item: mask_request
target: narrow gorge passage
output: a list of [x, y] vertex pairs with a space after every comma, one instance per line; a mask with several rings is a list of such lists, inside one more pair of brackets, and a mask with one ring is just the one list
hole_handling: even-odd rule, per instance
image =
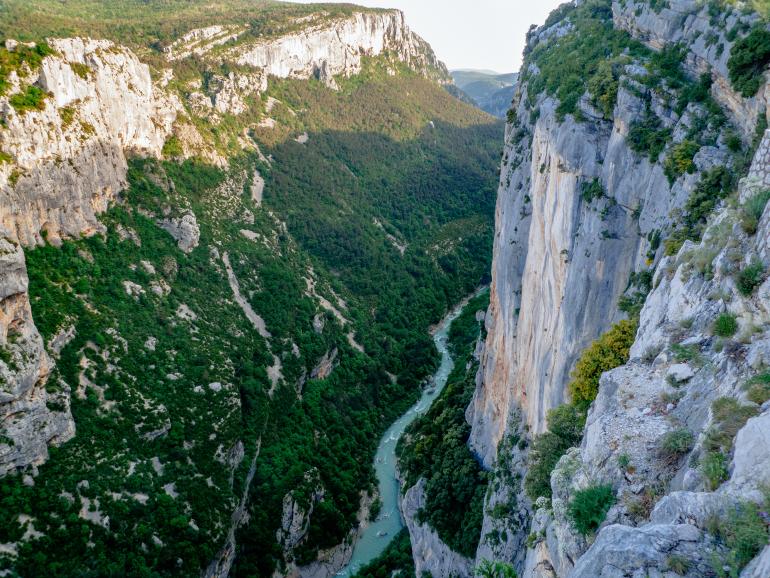
[[405, 526], [399, 507], [399, 498], [400, 486], [396, 464], [396, 449], [399, 440], [407, 427], [427, 411], [435, 400], [440, 396], [454, 367], [454, 361], [448, 347], [448, 335], [453, 322], [458, 318], [471, 299], [487, 290], [483, 287], [462, 301], [450, 311], [433, 332], [433, 340], [441, 356], [440, 365], [423, 391], [420, 399], [385, 432], [378, 447], [374, 462], [379, 494], [382, 504], [379, 515], [359, 533], [353, 549], [352, 557], [347, 567], [336, 575], [345, 577], [353, 576], [362, 568], [382, 553], [396, 534]]

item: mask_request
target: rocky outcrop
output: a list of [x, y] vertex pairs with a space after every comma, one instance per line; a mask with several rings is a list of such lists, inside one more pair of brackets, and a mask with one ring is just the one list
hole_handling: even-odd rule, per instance
[[421, 577], [426, 573], [436, 578], [449, 578], [450, 576], [467, 577], [473, 576], [473, 561], [451, 550], [440, 538], [434, 529], [418, 520], [418, 512], [425, 506], [425, 488], [426, 482], [423, 477], [417, 483], [406, 491], [400, 503], [400, 508], [410, 535], [416, 575]]
[[[63, 237], [73, 237], [94, 232], [101, 227], [96, 218], [126, 185], [127, 153], [159, 156], [176, 116], [176, 101], [161, 95], [153, 84], [148, 66], [141, 63], [133, 53], [108, 41], [71, 38], [50, 41], [55, 54], [44, 59], [39, 69], [16, 82], [15, 87], [0, 99], [0, 116], [7, 128], [0, 130], [0, 149], [11, 158], [10, 162], [0, 164], [0, 223], [24, 245], [39, 244], [45, 234], [50, 242]], [[9, 97], [34, 83], [48, 94], [43, 110], [17, 111], [9, 102]]]
[[[477, 562], [488, 555], [513, 563], [524, 577], [669, 576], [671, 560], [686, 560], [686, 576], [710, 575], [714, 560], [727, 554], [707, 522], [746, 501], [761, 502], [770, 442], [766, 437], [770, 408], [748, 401], [743, 385], [770, 362], [767, 280], [749, 297], [737, 291], [737, 273], [755, 262], [770, 263], [768, 212], [759, 220], [757, 235], [748, 235], [740, 225], [741, 209], [727, 203], [719, 204], [701, 243], [686, 241], [676, 255], [665, 257], [658, 242], [679, 225], [678, 216], [706, 171], [732, 163], [721, 136], [699, 145], [692, 172], [670, 180], [664, 174], [665, 151], [656, 162], [635, 152], [628, 143], [630, 127], [652, 113], [678, 144], [695, 121], [713, 114], [691, 102], [679, 110], [640, 80], [649, 72], [632, 59], [619, 68], [617, 100], [611, 115], [596, 110], [586, 94], [578, 102], [579, 117], [557, 115], [558, 101], [544, 94], [530, 95], [526, 80], [518, 89], [507, 130], [497, 207], [490, 306], [486, 322], [488, 333], [474, 397], [466, 415], [472, 425], [471, 446], [489, 468], [499, 462], [500, 441], [520, 432], [520, 419], [531, 434], [543, 432], [548, 410], [568, 401], [565, 391], [578, 354], [623, 315], [618, 309], [619, 298], [630, 289], [632, 272], [655, 271], [628, 363], [602, 375], [598, 396], [589, 410], [582, 444], [563, 455], [551, 476], [552, 497], [530, 505], [522, 494], [517, 502], [531, 508], [530, 518], [495, 546], [482, 536]], [[674, 0], [665, 3], [613, 2], [612, 22], [656, 50], [681, 42], [686, 49], [685, 70], [694, 77], [708, 71], [712, 77], [711, 94], [747, 142], [755, 132], [758, 119], [767, 115], [767, 84], [755, 98], [743, 98], [731, 89], [727, 71], [731, 29], [746, 30], [757, 17], [727, 9], [719, 15], [702, 3]], [[599, 483], [610, 485], [617, 499], [595, 536], [587, 539], [575, 530], [567, 509], [576, 492]], [[734, 403], [752, 415], [723, 452], [728, 463], [722, 479], [707, 478], [699, 464], [709, 452], [709, 439], [720, 426], [715, 406]], [[743, 204], [768, 187], [770, 134], [765, 135], [737, 197]], [[661, 456], [662, 439], [681, 429], [694, 435], [691, 449], [674, 459]], [[530, 33], [528, 53], [571, 30], [568, 15], [562, 22]], [[716, 337], [713, 328], [716, 318], [726, 313], [738, 320], [738, 331], [734, 337]], [[487, 496], [487, 509], [516, 492], [515, 480], [506, 491], [497, 484]], [[519, 450], [507, 448], [508, 460], [527, 463]], [[759, 557], [743, 573], [749, 577], [767, 561]], [[487, 510], [484, 522], [485, 534], [495, 527]], [[522, 536], [527, 536], [526, 558], [520, 556]], [[536, 64], [529, 63], [530, 78], [540, 74]], [[588, 185], [597, 194], [584, 194]]]
[[169, 233], [177, 242], [178, 247], [185, 253], [190, 253], [198, 246], [200, 238], [200, 229], [195, 215], [192, 211], [188, 210], [178, 217], [172, 217], [166, 218], [159, 222], [159, 226]]
[[0, 234], [0, 477], [18, 468], [40, 465], [48, 456], [48, 444], [58, 445], [73, 437], [75, 429], [69, 406], [69, 389], [62, 381], [48, 384], [53, 363], [46, 353], [42, 338], [33, 322], [27, 293], [28, 283], [23, 251], [20, 245]]
[[733, 89], [729, 82], [727, 64], [732, 46], [736, 38], [730, 31], [741, 28], [747, 30], [761, 21], [757, 14], [736, 10], [721, 10], [715, 15], [709, 5], [695, 0], [669, 0], [656, 8], [650, 2], [636, 1], [613, 1], [613, 18], [616, 26], [627, 31], [656, 50], [679, 43], [687, 48], [685, 64], [692, 74], [710, 73], [714, 82], [712, 93], [731, 115], [735, 123], [748, 135], [753, 134], [759, 115], [764, 113], [770, 93], [766, 87], [754, 98], [744, 98]]
[[330, 86], [335, 87], [334, 77], [338, 75], [350, 76], [360, 70], [363, 57], [390, 53], [416, 70], [446, 79], [448, 74], [443, 64], [439, 62], [429, 45], [409, 29], [402, 12], [393, 10], [374, 12], [357, 12], [349, 17], [307, 26], [298, 32], [274, 39], [262, 40], [237, 46], [226, 53], [226, 57], [241, 65], [263, 70], [266, 74], [281, 78], [317, 78]]
[[[0, 164], [0, 229], [4, 265], [0, 270], [2, 313], [0, 317], [0, 346], [5, 353], [0, 363], [2, 382], [0, 397], [0, 476], [21, 467], [38, 465], [48, 457], [47, 444], [59, 444], [74, 436], [74, 423], [69, 411], [69, 387], [61, 382], [49, 383], [53, 362], [44, 350], [43, 341], [32, 320], [27, 291], [28, 284], [21, 246], [59, 242], [61, 238], [91, 234], [103, 228], [96, 218], [127, 184], [127, 154], [159, 155], [176, 116], [177, 102], [157, 92], [148, 69], [133, 53], [108, 41], [74, 38], [49, 41], [54, 53], [44, 58], [38, 70], [25, 69], [26, 74], [12, 76], [11, 88], [0, 99], [0, 114], [5, 128], [0, 129], [0, 149], [8, 160]], [[18, 110], [10, 103], [13, 95], [27, 90], [34, 85], [46, 93], [40, 109]]]

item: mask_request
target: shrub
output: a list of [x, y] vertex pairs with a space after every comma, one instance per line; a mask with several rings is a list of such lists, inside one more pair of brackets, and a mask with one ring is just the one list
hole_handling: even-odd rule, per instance
[[689, 560], [679, 555], [673, 554], [670, 554], [667, 559], [666, 564], [669, 569], [676, 574], [682, 576], [686, 575], [689, 570], [691, 565]]
[[645, 116], [642, 120], [634, 122], [631, 126], [626, 140], [633, 151], [648, 156], [650, 162], [657, 162], [661, 152], [663, 151], [671, 136], [671, 130], [663, 127], [659, 118], [648, 108]]
[[683, 428], [671, 431], [664, 435], [660, 440], [659, 449], [662, 456], [670, 461], [676, 461], [691, 450], [693, 446], [694, 438], [693, 433], [686, 429]]
[[569, 504], [567, 513], [575, 529], [582, 535], [587, 535], [595, 532], [604, 520], [609, 509], [615, 502], [615, 496], [611, 485], [598, 485], [576, 492]]
[[591, 95], [593, 103], [601, 110], [605, 118], [612, 118], [617, 96], [619, 84], [618, 79], [618, 75], [615, 69], [618, 65], [610, 61], [605, 60], [599, 62], [596, 72], [593, 77], [588, 80], [588, 90]]
[[34, 110], [45, 110], [45, 99], [48, 95], [42, 89], [34, 85], [29, 85], [24, 92], [15, 94], [10, 97], [9, 102], [14, 109], [21, 114]]
[[758, 224], [767, 203], [770, 198], [770, 188], [751, 197], [741, 208], [741, 225], [744, 231], [749, 235], [753, 235], [757, 233]]
[[534, 501], [540, 497], [550, 498], [552, 494], [550, 482], [551, 473], [560, 459], [568, 449], [578, 444], [581, 438], [585, 420], [585, 415], [572, 405], [566, 404], [549, 411], [547, 418], [549, 430], [534, 439], [530, 453], [528, 467], [524, 482], [524, 488], [528, 496]]
[[166, 141], [163, 146], [162, 151], [163, 157], [172, 158], [181, 157], [184, 153], [182, 145], [180, 140], [175, 135], [171, 135]]
[[679, 226], [665, 242], [665, 254], [669, 256], [674, 255], [678, 252], [685, 240], [699, 241], [701, 237], [709, 216], [713, 211], [719, 201], [727, 196], [732, 186], [733, 178], [730, 172], [724, 166], [718, 166], [704, 173], [685, 204], [684, 213]]
[[[728, 551], [727, 556], [716, 560], [714, 566], [720, 570], [722, 576], [738, 576], [740, 572], [759, 552], [768, 542], [768, 527], [761, 515], [759, 507], [755, 504], [750, 502], [745, 502], [734, 508], [723, 517], [713, 516], [707, 521], [707, 530], [718, 539]], [[725, 566], [729, 570], [725, 574]], [[765, 508], [768, 506], [766, 498]]]
[[476, 569], [476, 575], [482, 578], [517, 578], [517, 574], [512, 565], [498, 561], [493, 562], [484, 558]]
[[747, 398], [752, 402], [762, 406], [770, 397], [770, 373], [765, 373], [754, 377], [747, 382], [744, 388], [748, 390]]
[[682, 175], [686, 173], [695, 173], [694, 155], [700, 150], [700, 145], [693, 141], [685, 140], [673, 147], [664, 164], [664, 171], [670, 183], [674, 182]]
[[581, 186], [581, 196], [586, 203], [591, 203], [593, 200], [603, 198], [606, 194], [605, 190], [601, 183], [600, 179], [596, 178], [589, 182], [584, 182]]
[[728, 474], [725, 457], [722, 453], [716, 452], [706, 452], [700, 462], [700, 470], [707, 482], [708, 490], [714, 491], [728, 478]]
[[728, 62], [728, 69], [730, 81], [733, 87], [745, 97], [752, 97], [757, 93], [763, 82], [765, 69], [770, 61], [770, 33], [762, 27], [756, 27], [746, 36], [735, 43], [732, 48]]
[[728, 338], [734, 336], [738, 329], [738, 323], [735, 315], [728, 313], [722, 313], [715, 321], [713, 327], [713, 333], [719, 337]]
[[572, 379], [568, 387], [572, 402], [578, 409], [586, 410], [596, 397], [598, 390], [601, 374], [627, 362], [630, 348], [633, 343], [637, 327], [636, 320], [622, 320], [589, 346], [583, 353], [577, 363], [571, 375]]
[[76, 75], [83, 79], [88, 79], [92, 71], [92, 69], [88, 65], [75, 62], [70, 63], [71, 68]]
[[748, 297], [752, 295], [757, 287], [762, 284], [766, 277], [764, 264], [756, 260], [754, 263], [745, 267], [739, 272], [736, 280], [736, 284], [739, 291], [744, 297]]

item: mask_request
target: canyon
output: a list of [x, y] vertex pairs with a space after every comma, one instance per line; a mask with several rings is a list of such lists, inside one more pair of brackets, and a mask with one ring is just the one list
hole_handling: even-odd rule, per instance
[[[544, 578], [717, 576], [766, 577], [770, 567], [766, 510], [770, 501], [770, 277], [770, 217], [766, 208], [770, 186], [770, 24], [754, 7], [692, 0], [577, 0], [565, 3], [530, 31], [505, 124], [459, 100], [446, 67], [397, 11], [333, 5], [210, 5], [202, 17], [195, 3], [132, 9], [142, 34], [114, 25], [110, 2], [94, 18], [84, 18], [82, 1], [50, 10], [50, 0], [11, 1], [8, 14], [32, 23], [0, 50], [0, 494], [0, 575], [123, 574], [330, 578], [347, 567], [368, 524], [402, 532], [359, 576], [394, 574]], [[431, 402], [398, 443], [398, 498], [403, 524], [380, 517], [374, 458], [381, 435], [420, 398]], [[443, 327], [441, 388], [429, 381], [439, 364], [430, 330], [465, 297], [489, 282], [488, 308], [476, 296], [451, 330]]]

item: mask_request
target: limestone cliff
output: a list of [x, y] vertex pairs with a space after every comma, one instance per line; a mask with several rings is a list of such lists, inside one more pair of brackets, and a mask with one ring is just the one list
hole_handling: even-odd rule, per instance
[[[501, 448], [501, 440], [544, 432], [548, 410], [568, 401], [566, 386], [580, 352], [626, 314], [618, 309], [620, 297], [631, 294], [636, 274], [654, 270], [653, 288], [641, 312], [641, 322], [629, 363], [604, 375], [590, 412], [582, 445], [563, 456], [551, 478], [553, 500], [540, 499], [528, 515], [527, 499], [520, 492], [516, 520], [503, 528], [487, 511], [521, 490], [516, 483], [488, 494], [484, 528], [476, 560], [503, 559], [514, 563], [525, 577], [666, 575], [671, 557], [687, 559], [687, 576], [709, 575], [713, 555], [725, 554], [706, 526], [706, 518], [742, 500], [762, 501], [757, 489], [767, 481], [760, 472], [748, 473], [748, 462], [765, 463], [770, 447], [758, 432], [768, 417], [767, 406], [748, 403], [742, 385], [765, 365], [767, 328], [764, 284], [754, 296], [741, 296], [735, 288], [736, 273], [757, 261], [767, 264], [765, 214], [754, 237], [740, 230], [736, 209], [722, 203], [702, 243], [689, 241], [666, 257], [660, 241], [673, 233], [703, 187], [706, 176], [721, 170], [744, 171], [731, 150], [748, 149], [756, 128], [766, 122], [768, 85], [765, 81], [755, 97], [745, 97], [732, 88], [727, 65], [733, 45], [753, 27], [762, 25], [757, 15], [685, 0], [661, 3], [619, 1], [595, 10], [627, 45], [613, 73], [618, 83], [612, 108], [604, 111], [589, 90], [580, 96], [572, 114], [564, 114], [563, 103], [549, 90], [533, 92], [551, 51], [565, 38], [584, 33], [577, 22], [577, 10], [592, 10], [591, 3], [576, 2], [529, 35], [523, 75], [509, 118], [498, 199], [488, 330], [475, 396], [466, 414], [473, 427], [471, 446], [488, 467], [505, 460], [517, 480], [527, 472], [525, 446]], [[708, 432], [719, 425], [712, 404], [719, 397], [750, 405], [754, 416], [738, 434], [723, 483], [709, 485], [697, 463], [706, 456]], [[599, 483], [610, 483], [617, 501], [596, 537], [588, 540], [576, 532], [567, 515], [567, 506], [577, 490]], [[650, 59], [684, 46], [681, 61], [684, 75], [707, 86], [714, 105], [682, 100], [670, 85], [652, 87]], [[682, 427], [696, 438], [691, 455], [674, 466], [659, 457], [663, 436]], [[767, 188], [766, 136], [740, 189], [741, 203]], [[648, 156], [634, 141], [645, 121], [669, 137], [664, 149]], [[725, 310], [738, 319], [740, 337], [725, 340], [713, 337], [714, 320]], [[694, 137], [699, 117], [704, 127], [719, 116], [743, 144], [728, 146], [726, 132]], [[669, 154], [688, 140], [698, 142], [686, 171], [673, 172]], [[698, 367], [681, 366], [681, 347], [697, 348]], [[637, 506], [656, 487], [655, 509], [640, 516]], [[630, 457], [633, 467], [625, 472], [618, 464], [622, 456]]]
[[446, 79], [448, 74], [446, 69], [423, 39], [412, 32], [406, 24], [404, 15], [401, 11], [390, 10], [374, 13], [355, 13], [351, 17], [306, 28], [299, 32], [273, 40], [258, 41], [231, 49], [227, 54], [239, 64], [261, 69], [269, 75], [281, 78], [305, 78], [316, 77], [334, 87], [334, 76], [341, 75], [348, 76], [359, 72], [363, 56], [377, 56], [386, 52], [392, 53], [401, 61], [422, 72], [436, 74]]

